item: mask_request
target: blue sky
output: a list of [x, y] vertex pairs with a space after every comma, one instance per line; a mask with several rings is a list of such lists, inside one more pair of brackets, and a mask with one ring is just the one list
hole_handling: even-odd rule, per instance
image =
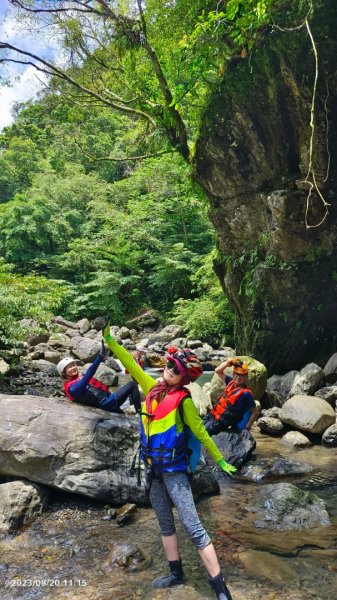
[[[0, 76], [9, 76], [11, 84], [10, 86], [4, 86], [0, 79], [0, 130], [5, 126], [12, 122], [11, 109], [15, 101], [25, 101], [36, 96], [37, 92], [43, 88], [43, 74], [39, 73], [31, 66], [24, 67], [12, 63], [7, 66], [0, 64]], [[19, 29], [18, 25], [15, 19], [14, 11], [9, 6], [8, 0], [0, 0], [0, 40], [9, 42], [19, 47], [32, 50], [37, 53], [41, 53], [51, 55], [56, 47], [52, 48], [43, 38], [37, 37], [32, 34]]]

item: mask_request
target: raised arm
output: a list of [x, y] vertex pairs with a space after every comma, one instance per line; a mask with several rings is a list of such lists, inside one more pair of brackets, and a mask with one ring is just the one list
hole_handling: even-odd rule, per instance
[[103, 331], [103, 337], [108, 347], [121, 362], [131, 375], [141, 387], [145, 395], [148, 393], [157, 382], [153, 377], [143, 371], [143, 370], [136, 362], [131, 354], [122, 346], [116, 341], [110, 333], [110, 327], [108, 324]]
[[231, 361], [230, 359], [222, 362], [219, 366], [215, 368], [215, 372], [226, 384], [226, 376], [224, 372], [226, 368], [231, 366]]

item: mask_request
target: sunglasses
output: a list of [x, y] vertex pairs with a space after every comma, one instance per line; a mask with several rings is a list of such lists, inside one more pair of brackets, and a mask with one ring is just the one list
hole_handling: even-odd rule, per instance
[[179, 375], [181, 374], [175, 362], [173, 361], [167, 361], [166, 365], [165, 365], [167, 369], [171, 370], [175, 375]]

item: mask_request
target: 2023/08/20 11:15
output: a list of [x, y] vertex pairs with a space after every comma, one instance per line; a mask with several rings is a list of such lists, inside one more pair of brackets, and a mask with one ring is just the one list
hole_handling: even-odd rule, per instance
[[29, 579], [13, 578], [10, 583], [10, 587], [65, 587], [69, 586], [70, 587], [74, 586], [81, 587], [85, 587], [87, 584], [86, 580], [82, 579]]

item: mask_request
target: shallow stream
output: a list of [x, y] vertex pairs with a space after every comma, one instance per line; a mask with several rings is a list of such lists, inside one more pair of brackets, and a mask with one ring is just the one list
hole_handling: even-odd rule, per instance
[[[178, 528], [187, 585], [175, 590], [155, 591], [150, 585], [153, 578], [166, 572], [166, 564], [160, 542], [157, 525], [151, 509], [139, 508], [130, 523], [120, 528], [115, 520], [110, 520], [109, 506], [92, 502], [84, 498], [55, 494], [55, 498], [47, 511], [25, 530], [15, 535], [0, 537], [0, 596], [2, 600], [80, 599], [91, 600], [158, 599], [194, 600], [198, 598], [212, 598], [205, 571], [200, 564], [198, 556], [182, 531]], [[253, 516], [246, 509], [256, 489], [256, 484], [223, 480], [220, 496], [200, 499], [198, 509], [206, 528], [211, 534], [232, 593], [234, 600], [335, 600], [337, 596], [337, 469], [336, 450], [317, 446], [296, 452], [284, 449], [277, 440], [255, 433], [257, 440], [256, 456], [282, 455], [317, 466], [318, 470], [308, 479], [290, 480], [298, 485], [311, 490], [326, 501], [332, 524], [318, 529], [282, 533], [256, 530], [252, 524]], [[146, 559], [140, 570], [133, 572], [124, 567], [110, 565], [114, 543], [135, 543], [144, 552]]]

